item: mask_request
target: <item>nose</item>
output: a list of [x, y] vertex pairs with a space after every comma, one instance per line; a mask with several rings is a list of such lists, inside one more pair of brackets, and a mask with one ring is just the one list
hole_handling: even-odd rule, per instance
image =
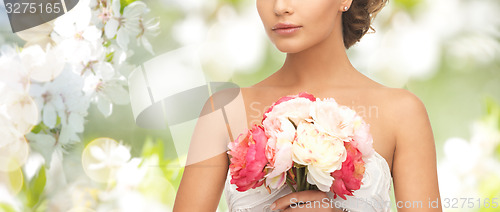
[[289, 14], [287, 15], [293, 14], [293, 10], [290, 3], [290, 0], [275, 0], [274, 9], [273, 9], [276, 16], [281, 16], [287, 14]]

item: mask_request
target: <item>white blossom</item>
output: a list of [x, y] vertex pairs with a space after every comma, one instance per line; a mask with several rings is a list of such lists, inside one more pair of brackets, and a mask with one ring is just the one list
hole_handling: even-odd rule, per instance
[[53, 48], [50, 44], [46, 46], [46, 50], [44, 50], [38, 45], [34, 45], [24, 48], [20, 54], [21, 60], [23, 64], [26, 68], [28, 72], [31, 79], [41, 82], [46, 82], [51, 80], [58, 76], [62, 71], [64, 67], [64, 61], [60, 59], [63, 57], [62, 50], [57, 46]]
[[67, 60], [73, 63], [78, 63], [83, 61], [85, 63], [89, 61], [91, 56], [94, 54], [98, 45], [102, 45], [102, 32], [94, 25], [90, 25], [91, 17], [91, 10], [88, 3], [88, 0], [82, 0], [77, 6], [64, 15], [56, 19], [54, 23], [54, 32], [52, 33], [52, 37], [59, 46], [64, 50], [63, 53]]
[[131, 3], [124, 8], [123, 13], [120, 13], [120, 1], [116, 0], [112, 2], [111, 10], [113, 14], [113, 17], [109, 19], [104, 28], [105, 35], [109, 39], [116, 36], [117, 43], [123, 50], [127, 50], [130, 40], [130, 36], [137, 37], [139, 42], [151, 53], [154, 54], [151, 45], [145, 36], [148, 35], [158, 36], [159, 26], [158, 19], [153, 19], [146, 21], [144, 21], [143, 15], [149, 11], [146, 4], [140, 1], [135, 1]]

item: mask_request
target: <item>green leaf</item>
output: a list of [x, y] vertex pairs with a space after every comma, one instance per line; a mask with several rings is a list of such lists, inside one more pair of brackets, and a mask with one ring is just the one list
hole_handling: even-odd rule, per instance
[[107, 40], [103, 42], [103, 46], [105, 47], [109, 47], [111, 44], [112, 43], [108, 40]]
[[120, 0], [120, 8], [121, 6], [120, 11], [120, 13], [124, 14], [123, 13], [124, 8], [130, 4], [131, 3], [137, 0]]
[[488, 97], [485, 99], [486, 111], [486, 115], [483, 120], [487, 123], [492, 125], [499, 130], [500, 130], [500, 106], [492, 97]]
[[116, 52], [111, 52], [106, 55], [106, 59], [105, 59], [107, 62], [111, 62], [113, 60], [114, 54]]
[[48, 211], [48, 205], [49, 201], [47, 199], [43, 199], [37, 206], [34, 211], [35, 212], [44, 212]]
[[156, 146], [154, 145], [156, 145], [152, 140], [152, 138], [148, 137], [144, 143], [141, 154], [142, 158], [148, 158], [155, 154], [157, 154], [157, 150], [155, 150]]
[[45, 187], [46, 181], [45, 165], [42, 165], [35, 176], [33, 178], [29, 183], [28, 187], [27, 200], [27, 204], [30, 208], [34, 208], [40, 201]]
[[31, 132], [37, 134], [42, 130], [42, 126], [40, 126], [44, 123], [39, 123], [41, 124], [37, 125], [34, 127], [33, 128]]
[[415, 9], [419, 4], [423, 2], [424, 1], [418, 0], [395, 0], [395, 5], [402, 8], [407, 11], [411, 11]]
[[61, 123], [61, 117], [57, 116], [57, 119], [56, 126], [59, 126]]
[[499, 160], [500, 162], [500, 144], [498, 145], [497, 146], [495, 152], [495, 153], [497, 160]]
[[16, 212], [16, 210], [11, 206], [6, 203], [1, 203], [0, 201], [0, 211], [7, 212]]
[[492, 174], [488, 176], [483, 178], [479, 186], [479, 191], [480, 195], [482, 198], [480, 199], [481, 203], [481, 207], [480, 211], [482, 212], [497, 211], [500, 203], [500, 176], [498, 175]]
[[46, 126], [43, 122], [40, 122], [39, 124], [34, 127], [33, 128], [31, 132], [35, 134], [37, 134], [41, 131], [46, 131], [50, 130], [50, 128]]
[[179, 185], [183, 174], [184, 169], [180, 164], [180, 160], [178, 159], [173, 159], [175, 160], [170, 160], [162, 163], [162, 164], [166, 164], [162, 166], [163, 173], [166, 179], [167, 179], [171, 182], [174, 187], [178, 188]]

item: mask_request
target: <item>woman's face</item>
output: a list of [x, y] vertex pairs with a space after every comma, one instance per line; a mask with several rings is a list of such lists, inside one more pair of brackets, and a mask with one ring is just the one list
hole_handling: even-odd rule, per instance
[[263, 23], [266, 32], [270, 39], [281, 52], [292, 53], [299, 52], [321, 42], [337, 33], [332, 33], [334, 29], [341, 30], [341, 26], [336, 26], [336, 20], [340, 18], [343, 8], [347, 1], [345, 0], [256, 0], [257, 9]]

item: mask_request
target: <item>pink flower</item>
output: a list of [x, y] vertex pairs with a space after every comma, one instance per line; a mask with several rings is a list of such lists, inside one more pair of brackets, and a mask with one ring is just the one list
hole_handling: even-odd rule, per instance
[[361, 180], [362, 180], [365, 170], [365, 162], [363, 161], [361, 152], [357, 149], [349, 142], [344, 142], [347, 153], [347, 159], [342, 163], [342, 167], [341, 169], [331, 173], [331, 176], [335, 179], [331, 187], [331, 190], [334, 194], [334, 198], [338, 196], [345, 200], [346, 199], [345, 195], [353, 196], [353, 191], [359, 189], [362, 184]]
[[270, 163], [266, 168], [267, 173], [266, 178], [266, 185], [273, 189], [277, 189], [284, 185], [286, 179], [287, 171], [293, 166], [292, 155], [292, 144], [296, 135], [296, 130], [294, 126], [303, 121], [309, 117], [310, 104], [316, 100], [313, 95], [303, 92], [302, 92], [297, 95], [291, 95], [283, 97], [274, 103], [266, 112], [262, 121], [262, 124], [269, 139], [266, 148], [266, 157]]
[[353, 147], [357, 148], [363, 155], [363, 159], [364, 158], [370, 157], [374, 152], [372, 135], [370, 133], [370, 126], [362, 120], [360, 116], [357, 116], [356, 119], [354, 127], [354, 133], [352, 143]]
[[273, 117], [266, 120], [263, 124], [266, 134], [269, 138], [266, 147], [266, 156], [269, 162], [267, 168], [266, 183], [270, 188], [277, 189], [284, 185], [286, 177], [286, 172], [293, 166], [292, 155], [292, 144], [296, 134], [296, 131], [292, 123], [287, 118], [277, 118]]
[[262, 126], [253, 125], [253, 128], [245, 133], [240, 134], [236, 140], [228, 145], [231, 150], [227, 153], [231, 155], [229, 168], [232, 176], [231, 183], [237, 185], [237, 191], [245, 191], [251, 188], [255, 188], [261, 186], [264, 181], [264, 176], [265, 174], [264, 167], [269, 163], [265, 155], [265, 149], [268, 138], [267, 137]]
[[297, 98], [304, 98], [308, 99], [313, 102], [317, 100], [316, 99], [313, 95], [306, 92], [300, 92], [299, 94], [295, 95], [290, 95], [282, 97], [272, 104], [265, 112], [263, 116], [262, 123], [267, 117], [267, 115], [266, 114], [271, 111], [274, 107], [275, 106], [283, 102], [289, 101], [289, 100]]

